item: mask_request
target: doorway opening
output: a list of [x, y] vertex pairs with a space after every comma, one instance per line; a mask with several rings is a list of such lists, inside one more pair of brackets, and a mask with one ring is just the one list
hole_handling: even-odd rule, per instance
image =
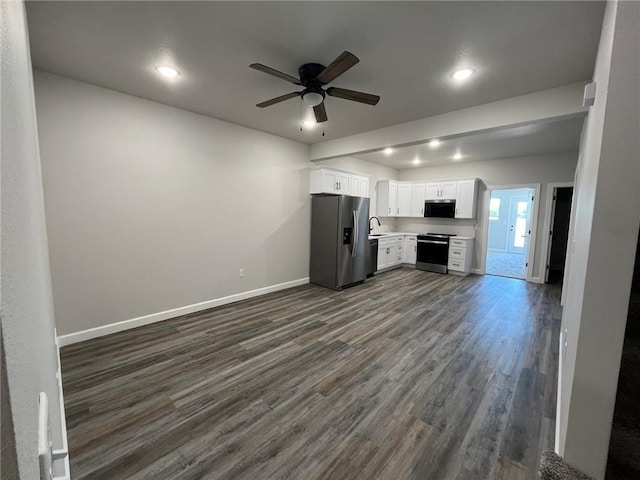
[[562, 283], [564, 275], [565, 263], [568, 243], [571, 208], [573, 192], [573, 186], [552, 187], [552, 199], [550, 217], [548, 248], [546, 264], [545, 282], [552, 284]]
[[529, 249], [531, 230], [531, 223], [535, 190], [531, 188], [505, 188], [490, 190], [488, 229], [486, 265], [486, 274], [527, 280], [528, 275]]

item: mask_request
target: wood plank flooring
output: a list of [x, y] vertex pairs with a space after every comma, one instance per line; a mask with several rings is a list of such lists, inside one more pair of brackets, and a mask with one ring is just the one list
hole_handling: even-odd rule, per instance
[[65, 347], [61, 350], [72, 479], [330, 479], [334, 480], [433, 479], [534, 479], [540, 452], [553, 446], [559, 324], [560, 320], [559, 289], [500, 277], [459, 277], [401, 268], [375, 277], [364, 285], [337, 292], [308, 285]]

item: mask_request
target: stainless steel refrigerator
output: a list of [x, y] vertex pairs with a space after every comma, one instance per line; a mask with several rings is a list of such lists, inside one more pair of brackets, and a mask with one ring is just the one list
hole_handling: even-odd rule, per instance
[[310, 282], [314, 284], [337, 290], [352, 284], [365, 281], [367, 275], [366, 268], [366, 263], [368, 252], [368, 233], [369, 199], [365, 198], [340, 195], [320, 195], [312, 195], [311, 249], [310, 256]]

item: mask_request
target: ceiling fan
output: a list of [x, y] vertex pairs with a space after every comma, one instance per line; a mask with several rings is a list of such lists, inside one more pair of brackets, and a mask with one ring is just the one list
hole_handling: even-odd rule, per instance
[[331, 82], [359, 62], [358, 58], [349, 51], [345, 51], [327, 66], [316, 63], [307, 63], [300, 66], [298, 71], [299, 79], [287, 74], [258, 63], [251, 64], [250, 67], [282, 79], [296, 85], [305, 87], [302, 91], [289, 93], [257, 104], [257, 107], [264, 108], [286, 100], [300, 96], [305, 104], [313, 108], [317, 123], [327, 122], [328, 118], [324, 104], [325, 95], [375, 106], [381, 98], [379, 96], [342, 88], [330, 87], [325, 90], [323, 86]]

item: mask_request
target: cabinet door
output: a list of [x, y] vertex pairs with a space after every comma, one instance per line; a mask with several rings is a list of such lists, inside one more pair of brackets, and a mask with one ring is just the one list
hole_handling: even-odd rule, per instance
[[417, 259], [417, 237], [413, 236], [408, 236], [410, 237], [406, 237], [405, 250], [405, 257], [404, 262], [408, 264], [415, 264]]
[[388, 202], [389, 212], [390, 212], [389, 216], [398, 216], [398, 184], [394, 182], [389, 182], [389, 198]]
[[457, 186], [458, 182], [454, 181], [446, 182], [441, 183], [440, 188], [440, 198], [445, 199], [455, 199], [457, 194]]
[[385, 246], [379, 245], [378, 250], [377, 269], [380, 270], [386, 267], [386, 253], [387, 249]]
[[388, 247], [388, 266], [392, 266], [397, 264], [398, 263], [396, 259], [397, 257], [397, 246], [394, 241], [394, 243], [391, 243]]
[[426, 186], [426, 190], [425, 199], [432, 200], [439, 199], [440, 197], [440, 184], [438, 183], [427, 183]]
[[337, 172], [329, 170], [322, 170], [322, 191], [326, 193], [338, 193], [338, 179]]
[[458, 182], [458, 186], [456, 198], [456, 213], [455, 218], [466, 218], [468, 219], [475, 218], [475, 199], [476, 195], [475, 188], [476, 183], [475, 180], [463, 180]]
[[424, 217], [425, 188], [425, 184], [411, 184], [411, 202], [410, 217]]
[[368, 198], [370, 197], [369, 188], [369, 178], [367, 177], [361, 177], [360, 180], [360, 187], [359, 196], [363, 197]]
[[352, 175], [350, 181], [350, 191], [352, 196], [360, 196], [361, 184], [362, 177], [356, 175]]
[[397, 216], [407, 217], [410, 215], [411, 209], [411, 189], [412, 185], [405, 183], [399, 183], [397, 189]]
[[342, 194], [350, 194], [350, 185], [351, 175], [345, 173], [337, 172], [337, 187], [338, 185], [337, 191]]

